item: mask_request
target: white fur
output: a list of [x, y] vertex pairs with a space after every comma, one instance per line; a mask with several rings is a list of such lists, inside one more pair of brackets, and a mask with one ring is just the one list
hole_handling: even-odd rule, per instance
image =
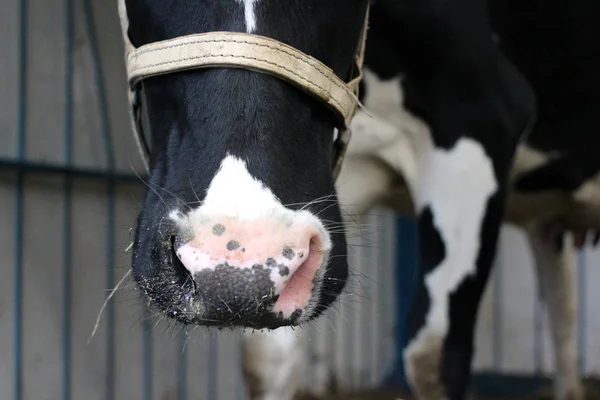
[[264, 184], [251, 176], [244, 161], [228, 154], [223, 160], [219, 169], [208, 187], [205, 198], [201, 207], [204, 214], [234, 217], [244, 220], [250, 220], [282, 213], [287, 213], [291, 211], [285, 209], [279, 200]]
[[445, 334], [448, 322], [448, 297], [468, 275], [474, 273], [476, 268], [475, 262], [478, 254], [480, 243], [480, 231], [488, 200], [497, 189], [492, 163], [479, 143], [467, 138], [461, 138], [455, 147], [447, 151], [439, 149], [433, 150], [420, 171], [420, 189], [417, 193], [416, 199], [417, 209], [419, 213], [427, 206], [431, 206], [435, 225], [441, 236], [445, 246], [446, 259], [426, 277], [426, 284], [432, 301], [426, 324], [427, 328]]
[[301, 336], [302, 330], [298, 328], [294, 330], [290, 328], [280, 328], [273, 331], [244, 331], [244, 351], [243, 360], [246, 379], [253, 384], [251, 391], [255, 392], [251, 400], [292, 400], [301, 383], [302, 371], [305, 361], [304, 341]]
[[256, 30], [256, 26], [257, 22], [256, 23], [255, 4], [259, 0], [237, 0], [238, 2], [243, 4], [244, 8], [245, 19], [246, 25], [246, 29], [247, 33], [252, 33]]

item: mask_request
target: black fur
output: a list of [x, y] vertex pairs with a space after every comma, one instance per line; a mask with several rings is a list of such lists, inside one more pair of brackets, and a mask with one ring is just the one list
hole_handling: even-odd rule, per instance
[[595, 153], [600, 146], [600, 119], [597, 114], [600, 107], [600, 46], [597, 39], [600, 35], [600, 27], [597, 16], [600, 11], [600, 3], [586, 0], [537, 0], [529, 3], [517, 0], [490, 0], [492, 21], [500, 39], [499, 45], [533, 86], [538, 97], [539, 109], [538, 121], [527, 143], [530, 147], [546, 153], [561, 153], [555, 162], [523, 176], [518, 183], [517, 189], [525, 191], [552, 190], [574, 190], [600, 171], [600, 157]]

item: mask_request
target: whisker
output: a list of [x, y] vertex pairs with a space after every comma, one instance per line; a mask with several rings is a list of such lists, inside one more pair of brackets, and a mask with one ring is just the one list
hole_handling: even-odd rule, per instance
[[87, 344], [89, 344], [95, 335], [100, 324], [100, 320], [103, 313], [109, 302], [116, 292], [121, 284], [125, 281], [130, 274], [131, 270], [126, 273], [112, 290], [105, 300], [100, 310], [98, 315], [94, 326], [89, 339], [88, 338]]
[[[157, 195], [160, 199], [165, 205], [168, 209], [168, 206], [163, 198], [154, 187], [152, 187], [150, 183], [146, 182], [135, 170], [131, 164], [132, 163], [129, 163], [131, 169], [140, 181]], [[174, 197], [176, 200], [185, 205], [186, 205], [186, 202], [181, 198], [165, 188], [158, 186], [157, 185], [158, 189], [159, 189]]]

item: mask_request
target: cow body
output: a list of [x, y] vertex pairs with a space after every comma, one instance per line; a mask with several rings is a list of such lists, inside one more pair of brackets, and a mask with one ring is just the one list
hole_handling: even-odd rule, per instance
[[536, 110], [535, 96], [531, 87], [493, 41], [493, 33], [485, 1], [444, 2], [438, 1], [409, 2], [382, 1], [373, 7], [366, 62], [368, 67], [382, 79], [402, 76], [403, 105], [408, 112], [426, 123], [427, 130], [417, 135], [412, 143], [412, 174], [404, 174], [413, 203], [419, 229], [420, 251], [419, 281], [407, 325], [408, 342], [404, 352], [404, 360], [409, 381], [416, 396], [423, 399], [463, 399], [467, 388], [473, 349], [474, 327], [479, 304], [495, 255], [496, 244], [502, 219], [511, 163], [516, 147], [533, 124]]
[[[133, 250], [133, 276], [154, 307], [184, 324], [280, 329], [247, 340], [246, 369], [254, 398], [288, 399], [294, 392], [294, 375], [297, 370], [294, 333], [286, 326], [304, 324], [316, 318], [335, 301], [347, 280], [346, 242], [340, 226], [342, 220], [331, 171], [332, 139], [336, 122], [324, 105], [278, 78], [256, 72], [224, 68], [181, 72], [144, 79], [142, 88], [153, 144], [148, 193], [138, 220]], [[419, 225], [420, 252], [419, 285], [408, 324], [409, 341], [403, 355], [412, 389], [422, 399], [463, 399], [468, 385], [477, 310], [491, 268], [513, 168], [516, 149], [534, 125], [536, 106], [534, 89], [493, 40], [493, 28], [486, 3], [480, 0], [443, 1], [437, 0], [378, 0], [372, 7], [366, 63], [377, 79], [390, 82], [403, 101], [398, 104], [388, 103], [379, 119], [358, 114], [353, 122], [354, 137], [339, 189], [351, 207], [355, 197], [368, 206], [385, 201], [414, 215]], [[346, 81], [351, 77], [354, 56], [367, 3], [363, 0], [292, 1], [287, 4], [253, 0], [205, 1], [127, 0], [130, 40], [136, 46], [193, 33], [224, 30], [254, 33], [278, 39], [320, 60]], [[353, 161], [368, 165], [374, 159], [378, 164], [369, 170], [379, 179], [364, 179], [366, 168], [353, 177]], [[536, 189], [537, 175], [519, 175], [522, 190]], [[545, 282], [547, 291], [562, 280], [557, 274]], [[367, 84], [362, 98], [367, 98], [377, 92]], [[542, 236], [539, 242], [540, 254], [549, 241]], [[540, 234], [542, 227], [525, 215]], [[344, 193], [342, 187], [355, 188], [353, 193]], [[535, 162], [528, 159], [522, 162], [535, 168]], [[368, 181], [369, 187], [350, 183]]]

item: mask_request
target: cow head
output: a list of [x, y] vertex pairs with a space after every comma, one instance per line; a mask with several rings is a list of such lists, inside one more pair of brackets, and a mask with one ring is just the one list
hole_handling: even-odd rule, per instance
[[[147, 193], [137, 223], [132, 262], [133, 276], [154, 306], [169, 316], [187, 324], [268, 328], [300, 324], [316, 317], [332, 303], [343, 289], [348, 273], [345, 238], [332, 175], [333, 141], [335, 116], [323, 103], [280, 79], [264, 74], [241, 69], [211, 68], [174, 73], [144, 79], [141, 92], [147, 109], [146, 125], [152, 137], [152, 153]], [[230, 31], [254, 33], [281, 41], [317, 59], [332, 69], [344, 81], [350, 78], [367, 6], [366, 0], [289, 0], [284, 2], [267, 0], [126, 0], [130, 40], [135, 47], [188, 34], [215, 31]]]

